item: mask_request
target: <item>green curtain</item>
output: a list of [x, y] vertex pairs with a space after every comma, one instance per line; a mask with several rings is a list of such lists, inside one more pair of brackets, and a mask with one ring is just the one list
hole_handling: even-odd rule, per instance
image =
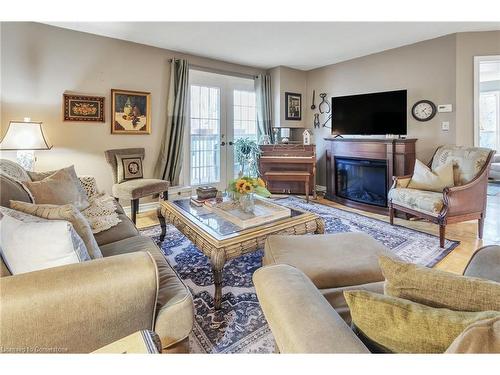
[[170, 69], [170, 79], [167, 103], [167, 120], [161, 145], [159, 157], [155, 169], [155, 177], [170, 181], [171, 185], [174, 186], [179, 184], [179, 178], [182, 166], [182, 154], [183, 138], [186, 121], [188, 91], [189, 65], [187, 60], [177, 59], [172, 59]]
[[260, 74], [255, 78], [255, 86], [257, 106], [257, 120], [258, 130], [259, 136], [265, 135], [269, 136], [272, 142], [274, 142], [272, 128], [272, 107], [271, 84], [271, 79], [270, 75]]

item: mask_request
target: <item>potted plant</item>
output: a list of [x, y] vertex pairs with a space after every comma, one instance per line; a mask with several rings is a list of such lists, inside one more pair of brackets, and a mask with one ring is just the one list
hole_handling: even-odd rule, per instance
[[244, 176], [234, 180], [229, 184], [228, 191], [232, 192], [234, 199], [239, 200], [240, 208], [245, 212], [252, 212], [254, 208], [254, 194], [264, 197], [268, 198], [271, 194], [267, 189], [263, 180], [259, 177], [255, 178], [247, 176]]
[[247, 137], [248, 138], [241, 138], [237, 139], [234, 143], [235, 156], [236, 160], [240, 166], [240, 170], [239, 175], [241, 177], [245, 175], [254, 176], [259, 176], [258, 167], [258, 159], [261, 153], [260, 147], [257, 142]]

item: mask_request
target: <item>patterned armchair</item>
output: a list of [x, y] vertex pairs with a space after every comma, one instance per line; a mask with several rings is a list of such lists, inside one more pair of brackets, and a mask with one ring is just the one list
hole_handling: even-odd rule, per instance
[[483, 235], [483, 227], [486, 211], [486, 207], [488, 174], [494, 151], [486, 148], [466, 148], [448, 145], [439, 147], [428, 166], [433, 169], [450, 161], [453, 161], [454, 186], [450, 188], [445, 188], [442, 193], [408, 188], [412, 176], [394, 177], [394, 182], [389, 193], [389, 205], [390, 223], [393, 225], [395, 211], [401, 211], [414, 216], [426, 219], [439, 225], [440, 246], [444, 248], [445, 238], [445, 229], [447, 224], [478, 219], [478, 234], [481, 239]]

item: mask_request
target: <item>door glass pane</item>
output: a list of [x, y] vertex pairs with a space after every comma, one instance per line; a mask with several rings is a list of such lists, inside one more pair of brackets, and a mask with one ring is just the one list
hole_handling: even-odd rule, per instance
[[191, 185], [198, 185], [216, 183], [220, 181], [220, 147], [219, 143], [220, 137], [220, 89], [216, 87], [211, 87], [195, 85], [191, 85], [190, 92], [190, 157]]
[[[235, 90], [233, 92], [233, 115], [234, 137], [235, 142], [239, 138], [248, 138], [257, 141], [256, 103], [256, 99], [255, 92], [251, 91]], [[235, 159], [234, 162], [234, 177], [237, 177], [240, 170], [240, 166]]]

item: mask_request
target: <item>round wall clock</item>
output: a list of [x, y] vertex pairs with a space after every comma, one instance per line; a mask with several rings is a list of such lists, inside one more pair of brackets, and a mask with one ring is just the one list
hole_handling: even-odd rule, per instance
[[428, 100], [420, 100], [413, 105], [412, 110], [412, 114], [415, 119], [419, 121], [428, 121], [432, 119], [435, 115], [437, 111], [436, 105], [432, 102]]

